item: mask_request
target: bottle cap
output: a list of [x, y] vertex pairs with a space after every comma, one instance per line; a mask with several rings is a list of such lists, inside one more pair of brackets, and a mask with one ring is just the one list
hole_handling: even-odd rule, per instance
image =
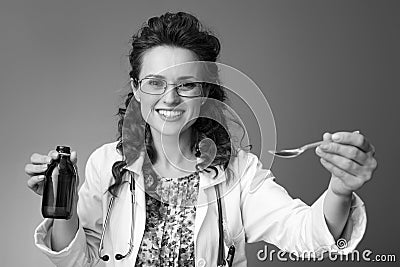
[[70, 154], [70, 147], [68, 146], [57, 146], [56, 149], [57, 152], [61, 153]]

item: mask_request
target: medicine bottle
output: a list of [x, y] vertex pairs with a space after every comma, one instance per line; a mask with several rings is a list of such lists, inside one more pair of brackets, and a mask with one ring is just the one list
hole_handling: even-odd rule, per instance
[[76, 182], [76, 172], [73, 164], [70, 159], [70, 147], [64, 146], [57, 146], [56, 150], [59, 154], [58, 160], [53, 160], [49, 165], [45, 173], [45, 177], [44, 184], [42, 202], [42, 214], [45, 218], [68, 219], [72, 217], [72, 207], [74, 199]]

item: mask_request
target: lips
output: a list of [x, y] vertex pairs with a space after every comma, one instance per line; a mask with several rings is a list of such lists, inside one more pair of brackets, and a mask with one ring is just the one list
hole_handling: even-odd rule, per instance
[[183, 110], [179, 110], [161, 109], [156, 109], [157, 113], [162, 117], [165, 119], [169, 120], [173, 120], [178, 118], [181, 117], [184, 112]]

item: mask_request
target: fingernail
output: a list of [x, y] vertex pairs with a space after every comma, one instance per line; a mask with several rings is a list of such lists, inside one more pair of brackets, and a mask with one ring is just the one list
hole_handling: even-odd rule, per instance
[[339, 136], [341, 135], [336, 133], [332, 135], [332, 139], [335, 141], [339, 141], [341, 136]]
[[321, 147], [320, 148], [325, 150], [329, 148], [329, 145], [327, 144], [323, 144], [319, 146]]

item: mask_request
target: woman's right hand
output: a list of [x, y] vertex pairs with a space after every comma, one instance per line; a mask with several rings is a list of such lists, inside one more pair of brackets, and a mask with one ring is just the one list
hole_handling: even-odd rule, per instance
[[[27, 182], [28, 187], [33, 191], [39, 195], [43, 195], [43, 187], [45, 175], [45, 171], [47, 170], [48, 166], [51, 162], [59, 157], [59, 153], [55, 150], [51, 150], [47, 155], [43, 155], [36, 153], [32, 154], [30, 159], [31, 163], [25, 165], [25, 173], [31, 178]], [[76, 151], [72, 151], [70, 158], [73, 164], [76, 166], [77, 160], [77, 155]]]

